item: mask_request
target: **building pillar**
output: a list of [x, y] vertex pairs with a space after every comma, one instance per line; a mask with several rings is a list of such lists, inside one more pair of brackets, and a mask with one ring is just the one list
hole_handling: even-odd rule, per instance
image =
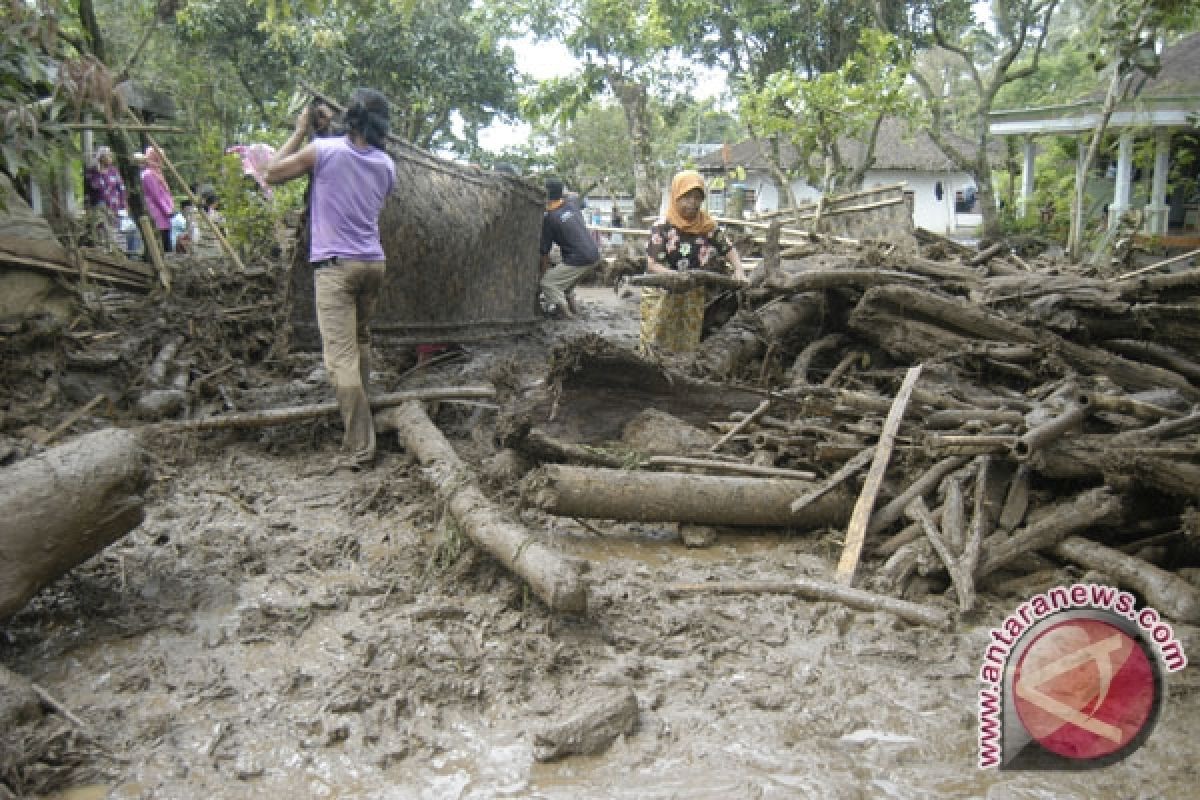
[[1035, 161], [1036, 149], [1032, 135], [1026, 135], [1023, 140], [1023, 159], [1021, 192], [1019, 199], [1019, 209], [1022, 216], [1028, 214], [1034, 191], [1035, 173]]
[[1155, 156], [1149, 204], [1146, 207], [1145, 231], [1153, 235], [1167, 234], [1169, 209], [1166, 203], [1166, 190], [1170, 166], [1171, 131], [1166, 128], [1158, 128], [1155, 132]]
[[1118, 149], [1118, 158], [1113, 200], [1110, 204], [1109, 211], [1109, 222], [1110, 226], [1116, 223], [1122, 214], [1130, 208], [1132, 183], [1133, 131], [1125, 130], [1120, 135]]

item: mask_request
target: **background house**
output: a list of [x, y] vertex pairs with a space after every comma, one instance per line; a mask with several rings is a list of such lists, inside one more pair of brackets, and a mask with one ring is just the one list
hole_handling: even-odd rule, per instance
[[[957, 168], [934, 143], [925, 130], [911, 130], [906, 121], [890, 117], [882, 124], [874, 152], [874, 162], [864, 176], [862, 189], [903, 183], [912, 200], [914, 225], [938, 233], [951, 234], [972, 232], [981, 222], [976, 203], [976, 185], [971, 175]], [[717, 187], [730, 186], [733, 174], [746, 193], [745, 207], [761, 213], [777, 210], [781, 204], [779, 187], [769, 168], [767, 144], [756, 140], [746, 140], [697, 159], [697, 168]], [[792, 193], [798, 203], [816, 199], [821, 193], [800, 175], [791, 181]], [[847, 139], [838, 143], [847, 164], [859, 163], [865, 155], [863, 143]], [[797, 162], [796, 150], [785, 142], [781, 147], [784, 168], [792, 172]], [[972, 145], [961, 137], [953, 136], [953, 144], [969, 152]], [[992, 162], [998, 166], [1002, 161], [1002, 149], [995, 147]], [[713, 202], [720, 206], [723, 192], [713, 191]]]
[[[1169, 238], [1163, 243], [1194, 247], [1200, 246], [1200, 99], [1200, 32], [1190, 34], [1160, 53], [1158, 75], [1135, 74], [1127, 94], [1117, 105], [1106, 127], [1117, 140], [1115, 159], [1110, 149], [1102, 149], [1089, 178], [1085, 217], [1091, 219], [1107, 210], [1112, 221], [1128, 209], [1142, 210], [1144, 232]], [[1028, 204], [1034, 192], [1034, 166], [1036, 139], [1051, 136], [1076, 136], [1081, 162], [1093, 132], [1099, 124], [1109, 77], [1103, 77], [1103, 86], [1073, 104], [994, 111], [989, 115], [989, 130], [995, 136], [1020, 136], [1024, 145], [1022, 201]], [[1136, 149], [1140, 143], [1153, 153], [1152, 164], [1137, 164]]]

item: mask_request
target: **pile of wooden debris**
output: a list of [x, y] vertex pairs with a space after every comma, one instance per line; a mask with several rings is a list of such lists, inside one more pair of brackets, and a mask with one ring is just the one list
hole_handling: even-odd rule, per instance
[[[567, 517], [832, 530], [845, 539], [835, 581], [675, 587], [676, 591], [787, 591], [893, 610], [919, 622], [945, 623], [944, 610], [895, 605], [952, 585], [959, 611], [975, 606], [977, 585], [1002, 571], [1038, 569], [1048, 558], [1072, 562], [1130, 590], [1177, 622], [1200, 623], [1200, 590], [1173, 571], [1200, 563], [1196, 502], [1200, 495], [1200, 364], [1190, 358], [1200, 340], [1200, 271], [1175, 258], [1111, 279], [1090, 276], [1074, 265], [1022, 258], [1000, 245], [977, 251], [930, 236], [922, 251], [821, 238], [799, 259], [769, 243], [755, 288], [739, 291], [741, 310], [687, 359], [658, 362], [596, 342], [576, 342], [562, 354], [553, 393], [525, 409], [506, 443], [545, 465], [526, 480], [526, 503]], [[667, 436], [657, 451], [645, 431], [644, 409], [653, 409], [703, 437]], [[857, 578], [876, 593], [845, 589]], [[669, 427], [661, 414], [651, 427]]]

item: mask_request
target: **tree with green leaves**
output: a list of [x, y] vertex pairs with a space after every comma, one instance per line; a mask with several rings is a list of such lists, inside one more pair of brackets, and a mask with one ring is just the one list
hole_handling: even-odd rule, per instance
[[[876, 13], [897, 23], [904, 18], [904, 3], [897, 0], [809, 0], [781, 4], [775, 0], [733, 0], [721, 4], [698, 0], [662, 0], [663, 13], [678, 22], [685, 52], [705, 64], [725, 68], [739, 96], [742, 121], [750, 136], [765, 146], [765, 154], [785, 207], [792, 205], [789, 165], [784, 163], [784, 143], [797, 128], [796, 108], [833, 89], [840, 79], [830, 78], [801, 90], [803, 83], [837, 72], [858, 51], [863, 31], [877, 26]], [[806, 101], [799, 96], [802, 91], [814, 95]]]
[[676, 39], [671, 20], [663, 16], [656, 0], [518, 0], [503, 4], [538, 37], [560, 39], [581, 66], [567, 78], [544, 82], [525, 101], [522, 108], [532, 116], [546, 116], [563, 122], [576, 116], [593, 98], [610, 91], [622, 111], [627, 127], [627, 144], [633, 169], [635, 216], [644, 217], [657, 213], [663, 180], [660, 167], [653, 157], [652, 100], [656, 97], [664, 101], [687, 90], [690, 80], [686, 70], [671, 65]]
[[1080, 255], [1087, 182], [1109, 122], [1118, 102], [1132, 84], [1134, 76], [1141, 72], [1155, 74], [1159, 67], [1154, 47], [1154, 38], [1166, 29], [1174, 29], [1195, 19], [1197, 12], [1194, 0], [1109, 0], [1097, 5], [1093, 34], [1098, 46], [1088, 54], [1097, 72], [1107, 70], [1110, 76], [1098, 123], [1093, 130], [1076, 182], [1067, 250], [1071, 258], [1078, 259]]
[[[880, 13], [880, 24], [890, 25], [893, 32], [912, 41], [919, 48], [935, 46], [956, 62], [964, 75], [968, 91], [950, 92], [940, 78], [922, 69], [919, 59], [910, 74], [920, 91], [931, 120], [928, 131], [935, 144], [960, 169], [972, 175], [978, 190], [985, 236], [995, 236], [1001, 228], [989, 154], [990, 143], [989, 116], [1001, 88], [1038, 72], [1052, 21], [1060, 0], [995, 0], [991, 4], [991, 26], [976, 20], [971, 0], [921, 0], [910, 5], [909, 13], [899, 25], [896, 18]], [[953, 131], [966, 136], [970, 147], [963, 147], [946, 134]], [[955, 104], [965, 101], [965, 109], [957, 119], [952, 113]]]
[[[886, 117], [907, 117], [913, 113], [913, 104], [904, 87], [907, 74], [908, 54], [905, 44], [889, 34], [870, 28], [862, 30], [859, 49], [834, 70], [806, 78], [788, 69], [771, 74], [762, 89], [746, 88], [739, 93], [739, 105], [743, 121], [752, 131], [789, 142], [800, 156], [794, 170], [805, 176], [809, 184], [830, 192], [835, 185], [856, 189], [874, 162], [874, 148], [881, 127]], [[847, 139], [862, 144], [861, 156], [850, 164], [842, 148]], [[790, 206], [790, 175], [782, 172], [775, 179], [785, 188], [785, 204]]]

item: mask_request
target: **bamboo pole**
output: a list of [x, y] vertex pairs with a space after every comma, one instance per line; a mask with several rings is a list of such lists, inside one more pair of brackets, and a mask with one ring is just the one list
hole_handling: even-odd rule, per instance
[[837, 580], [844, 585], [851, 585], [861, 555], [876, 496], [882, 483], [895, 442], [895, 438], [914, 387], [921, 374], [923, 364], [909, 369], [890, 410], [876, 448], [874, 458], [858, 500], [853, 511], [847, 531], [846, 540], [837, 570]]
[[[168, 433], [191, 432], [225, 429], [244, 429], [274, 426], [338, 413], [339, 407], [335, 400], [326, 403], [234, 413], [198, 419], [161, 422], [144, 426], [149, 430]], [[372, 411], [390, 408], [412, 400], [423, 400], [487, 399], [495, 397], [494, 387], [481, 386], [438, 387], [408, 390], [377, 396], [370, 400]], [[376, 420], [377, 427], [386, 423]]]
[[[146, 137], [152, 146], [158, 149], [165, 164], [176, 181], [182, 188], [197, 209], [203, 208], [200, 201], [191, 190], [187, 183], [180, 175], [162, 147], [158, 145], [154, 138], [147, 133]], [[219, 242], [226, 253], [241, 272], [245, 273], [246, 269], [240, 258], [221, 232], [218, 225], [206, 214], [200, 213], [206, 224]]]

